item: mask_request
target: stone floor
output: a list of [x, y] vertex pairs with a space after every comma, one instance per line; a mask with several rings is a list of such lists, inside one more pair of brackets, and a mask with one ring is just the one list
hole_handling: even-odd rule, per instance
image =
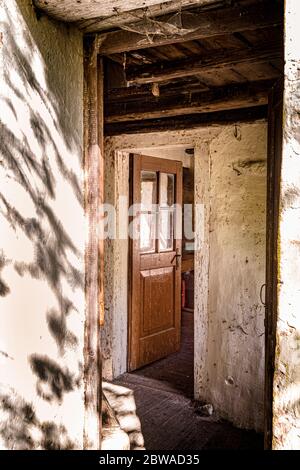
[[263, 436], [255, 433], [235, 428], [229, 423], [219, 420], [215, 417], [202, 417], [197, 412], [197, 405], [192, 401], [193, 393], [193, 314], [189, 312], [183, 312], [182, 339], [182, 346], [179, 352], [132, 373], [126, 373], [113, 382], [133, 391], [137, 410], [137, 414], [141, 422], [146, 450], [189, 450], [212, 449], [263, 449]]

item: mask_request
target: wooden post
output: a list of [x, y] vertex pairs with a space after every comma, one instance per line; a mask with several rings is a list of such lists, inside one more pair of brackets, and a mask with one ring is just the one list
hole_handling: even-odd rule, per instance
[[[97, 110], [98, 126], [98, 139], [100, 152], [99, 159], [99, 202], [100, 206], [104, 204], [104, 78], [103, 59], [98, 55], [97, 84], [98, 82], [98, 106]], [[104, 326], [104, 253], [104, 225], [103, 214], [99, 216], [99, 267], [99, 316], [100, 326]]]
[[[103, 276], [101, 271], [103, 255], [102, 242], [99, 243], [99, 206], [102, 199], [103, 190], [100, 178], [103, 178], [103, 117], [102, 113], [103, 107], [103, 84], [102, 61], [98, 61], [99, 40], [95, 37], [84, 40], [84, 149], [85, 171], [85, 205], [87, 225], [86, 253], [85, 257], [86, 271], [85, 281], [86, 299], [85, 346], [85, 362], [84, 369], [85, 391], [84, 449], [100, 449], [101, 419], [101, 397], [102, 393], [101, 380], [101, 370], [100, 337], [99, 333], [100, 325], [100, 312], [104, 312], [102, 302], [103, 294]], [[97, 69], [100, 64], [100, 73]]]

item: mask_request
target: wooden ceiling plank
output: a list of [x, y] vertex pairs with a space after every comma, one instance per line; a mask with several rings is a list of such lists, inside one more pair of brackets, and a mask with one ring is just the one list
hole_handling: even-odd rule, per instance
[[194, 93], [190, 95], [181, 95], [177, 94], [161, 99], [157, 99], [153, 97], [147, 101], [145, 98], [142, 102], [110, 103], [106, 108], [106, 122], [109, 123], [159, 118], [163, 117], [197, 113], [204, 113], [232, 109], [242, 108], [266, 104], [268, 99], [268, 93], [273, 82], [267, 81], [259, 81], [261, 82], [249, 83], [220, 87], [206, 92]]
[[183, 59], [186, 57], [186, 53], [183, 52], [178, 49], [176, 44], [172, 45], [168, 45], [162, 46], [160, 48], [160, 52], [163, 52], [167, 57], [168, 55], [169, 60], [178, 60]]
[[248, 79], [248, 81], [258, 80], [265, 79], [272, 79], [279, 78], [283, 71], [283, 64], [282, 64], [280, 73], [267, 62], [261, 63], [257, 63], [255, 67], [250, 65], [246, 63], [241, 63], [236, 65], [235, 68], [236, 70]]
[[271, 0], [261, 3], [247, 6], [231, 7], [209, 11], [200, 12], [194, 15], [193, 20], [189, 19], [189, 27], [194, 30], [186, 35], [168, 36], [158, 35], [152, 38], [137, 33], [126, 31], [119, 31], [107, 33], [100, 50], [100, 54], [104, 55], [162, 45], [173, 44], [198, 39], [248, 30], [260, 29], [269, 26], [276, 26], [282, 22], [281, 11], [272, 6]]
[[158, 48], [148, 48], [144, 50], [146, 53], [150, 55], [155, 62], [163, 61], [167, 61], [169, 60], [169, 56], [162, 52], [160, 47], [156, 47]]
[[275, 49], [267, 47], [256, 48], [251, 50], [245, 49], [239, 49], [216, 52], [216, 53], [178, 61], [164, 62], [152, 65], [129, 67], [126, 71], [126, 79], [129, 84], [138, 84], [157, 83], [169, 80], [201, 74], [201, 72], [217, 72], [225, 68], [230, 68], [236, 65], [245, 63], [250, 65], [273, 60], [281, 57], [282, 55], [280, 48]]
[[188, 41], [186, 42], [177, 44], [177, 48], [185, 53], [186, 56], [203, 54], [204, 50], [204, 48], [200, 47], [200, 45], [195, 41]]

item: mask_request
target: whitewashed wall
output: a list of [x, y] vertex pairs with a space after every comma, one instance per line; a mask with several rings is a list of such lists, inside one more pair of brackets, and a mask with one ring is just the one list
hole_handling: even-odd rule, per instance
[[299, 157], [300, 153], [299, 115], [300, 111], [300, 78], [299, 74], [300, 64], [300, 2], [296, 0], [285, 0], [285, 55], [284, 88], [283, 139], [280, 197], [278, 267], [278, 310], [277, 314], [275, 370], [273, 392], [274, 396], [273, 409], [273, 448], [279, 450], [300, 450], [300, 313], [300, 290], [299, 286], [300, 274], [300, 161]]
[[207, 386], [208, 398], [221, 413], [239, 426], [263, 431], [264, 369], [264, 321], [265, 311], [260, 299], [260, 288], [265, 281], [266, 189], [267, 126], [263, 124], [243, 125], [225, 128], [210, 144], [210, 168], [209, 279], [209, 292], [208, 359], [206, 367], [209, 372]]
[[73, 29], [42, 17], [38, 20], [29, 0], [0, 0], [0, 193], [0, 446], [4, 449], [83, 448], [84, 400], [83, 371], [84, 301], [84, 260], [85, 226], [83, 202], [82, 127], [83, 67], [82, 36]]

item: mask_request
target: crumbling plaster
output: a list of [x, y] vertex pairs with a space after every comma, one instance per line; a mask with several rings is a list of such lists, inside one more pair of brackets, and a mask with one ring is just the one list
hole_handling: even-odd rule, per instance
[[300, 51], [299, 47], [300, 39], [299, 23], [300, 19], [300, 4], [298, 0], [285, 0], [285, 60], [284, 83], [283, 138], [280, 192], [279, 237], [278, 260], [278, 304], [276, 338], [275, 368], [273, 392], [274, 396], [273, 407], [273, 448], [280, 450], [286, 449], [299, 450], [300, 446], [300, 317], [299, 313], [300, 299], [299, 281], [300, 277], [299, 251], [300, 245], [300, 183], [299, 160], [300, 150], [299, 123], [300, 98], [299, 94], [300, 80], [299, 74], [300, 60]]
[[83, 356], [85, 309], [84, 280], [85, 219], [83, 197], [82, 125], [83, 107], [83, 61], [82, 36], [76, 30], [43, 17], [38, 19], [29, 0], [0, 0], [0, 230], [0, 432], [0, 447], [7, 449], [36, 449], [83, 448], [84, 410]]
[[[128, 153], [143, 149], [161, 148], [162, 158], [164, 149], [171, 145], [186, 145], [195, 147], [195, 203], [204, 204], [204, 212], [198, 212], [196, 237], [197, 245], [195, 256], [195, 397], [213, 403], [219, 413], [239, 426], [263, 430], [264, 346], [264, 308], [260, 301], [260, 288], [265, 278], [265, 223], [267, 132], [266, 121], [210, 127], [191, 130], [110, 137], [106, 139], [106, 202], [115, 202], [120, 194], [128, 199]], [[128, 240], [107, 240], [105, 270], [106, 320], [102, 335], [102, 349], [104, 361], [104, 377], [110, 379], [126, 371], [127, 351], [127, 338]]]

